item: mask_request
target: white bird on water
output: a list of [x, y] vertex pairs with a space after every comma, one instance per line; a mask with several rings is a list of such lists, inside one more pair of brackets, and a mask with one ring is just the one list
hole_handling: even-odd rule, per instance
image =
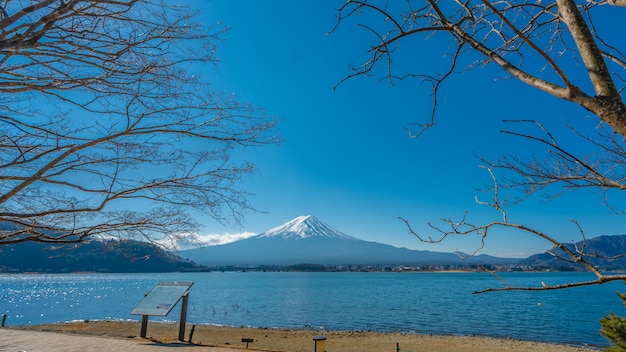
[[544, 288], [547, 288], [549, 286], [544, 282], [542, 281], [541, 283]]

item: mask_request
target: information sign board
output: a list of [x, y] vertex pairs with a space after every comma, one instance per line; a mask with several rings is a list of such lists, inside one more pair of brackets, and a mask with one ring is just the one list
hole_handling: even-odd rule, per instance
[[130, 314], [137, 315], [164, 316], [168, 315], [173, 308], [194, 283], [192, 282], [160, 282], [143, 300]]

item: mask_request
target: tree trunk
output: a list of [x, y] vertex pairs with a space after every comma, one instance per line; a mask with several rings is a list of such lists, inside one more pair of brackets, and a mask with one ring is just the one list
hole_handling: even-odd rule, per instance
[[[626, 107], [623, 102], [620, 93], [617, 89], [603, 56], [588, 26], [579, 10], [575, 1], [571, 0], [556, 0], [561, 18], [568, 28], [576, 44], [596, 93], [596, 97], [591, 99], [584, 99], [576, 87], [569, 87], [572, 93], [571, 100], [580, 104], [598, 116], [612, 127], [615, 132], [626, 137]], [[626, 0], [616, 0], [616, 2], [626, 2]]]

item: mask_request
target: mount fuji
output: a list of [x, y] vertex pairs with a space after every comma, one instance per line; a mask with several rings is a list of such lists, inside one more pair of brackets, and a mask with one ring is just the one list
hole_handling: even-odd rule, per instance
[[282, 225], [269, 230], [259, 235], [258, 238], [272, 238], [281, 237], [285, 239], [304, 239], [313, 237], [326, 238], [332, 238], [342, 240], [359, 240], [356, 238], [345, 234], [320, 221], [313, 216], [309, 215], [307, 216], [300, 216]]
[[437, 252], [412, 250], [374, 242], [364, 241], [341, 232], [312, 216], [300, 216], [284, 224], [252, 237], [227, 244], [203, 247], [178, 252], [180, 256], [200, 264], [212, 267], [233, 265], [235, 266], [284, 265], [304, 264], [345, 265], [351, 264], [360, 265], [376, 264], [421, 265], [481, 264], [513, 263], [510, 259], [493, 257], [484, 255], [469, 258], [463, 262], [457, 254]]

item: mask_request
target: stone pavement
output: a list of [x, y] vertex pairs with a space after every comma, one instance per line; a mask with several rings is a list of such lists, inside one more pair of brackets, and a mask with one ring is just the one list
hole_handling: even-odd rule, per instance
[[136, 338], [118, 338], [60, 333], [26, 330], [20, 330], [8, 328], [0, 328], [0, 351], [17, 352], [77, 352], [81, 351], [106, 352], [122, 351], [139, 352], [153, 352], [177, 350], [179, 352], [234, 352], [241, 351], [243, 349], [200, 346], [183, 343], [159, 343], [148, 339]]

